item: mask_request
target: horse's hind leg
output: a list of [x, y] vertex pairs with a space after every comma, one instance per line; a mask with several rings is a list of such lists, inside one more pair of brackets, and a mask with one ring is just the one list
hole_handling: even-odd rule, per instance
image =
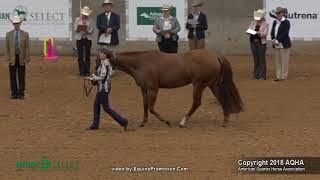
[[157, 117], [160, 121], [165, 122], [170, 128], [171, 126], [171, 125], [170, 121], [168, 121], [164, 120], [158, 112], [156, 112], [154, 108], [155, 104], [158, 91], [158, 89], [148, 89], [147, 92], [148, 103], [148, 107], [150, 112], [151, 113]]
[[[228, 127], [227, 126], [229, 122], [229, 118], [230, 118], [228, 114], [227, 114], [223, 108], [221, 109], [223, 109], [224, 117], [224, 122], [222, 126], [224, 127]], [[211, 90], [214, 96], [219, 100], [218, 98], [219, 96], [218, 92], [219, 93], [216, 89], [217, 88], [219, 88], [214, 86], [209, 86], [209, 87]]]
[[144, 127], [145, 125], [148, 121], [148, 101], [147, 94], [147, 90], [143, 88], [141, 88], [141, 92], [143, 97], [144, 113], [144, 116], [143, 121], [140, 126], [140, 127]]
[[205, 86], [199, 85], [194, 85], [193, 90], [193, 103], [191, 108], [187, 114], [182, 120], [179, 124], [179, 127], [184, 128], [186, 127], [186, 122], [190, 119], [192, 115], [197, 109], [201, 104], [201, 100], [203, 92], [205, 88]]

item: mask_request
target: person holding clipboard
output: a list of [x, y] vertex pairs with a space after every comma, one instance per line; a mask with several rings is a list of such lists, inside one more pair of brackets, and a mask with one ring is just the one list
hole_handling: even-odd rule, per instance
[[153, 27], [153, 31], [156, 35], [156, 40], [158, 43], [159, 50], [166, 53], [177, 53], [178, 51], [178, 40], [179, 38], [178, 33], [181, 29], [180, 25], [177, 18], [172, 16], [171, 15], [172, 6], [168, 5], [163, 5], [161, 9], [163, 14], [161, 17], [157, 18]]
[[77, 43], [78, 60], [80, 75], [81, 76], [89, 76], [90, 74], [90, 60], [91, 52], [92, 40], [92, 36], [94, 32], [94, 25], [89, 17], [89, 16], [92, 12], [89, 7], [86, 6], [81, 9], [81, 16], [76, 18], [75, 21], [74, 26], [76, 45]]
[[189, 33], [188, 31], [189, 44], [190, 50], [197, 49], [204, 49], [205, 47], [205, 32], [208, 28], [208, 26], [206, 14], [204, 14], [201, 10], [203, 4], [202, 1], [198, 0], [196, 0], [192, 3], [193, 11], [193, 12], [188, 15], [188, 19], [186, 25], [186, 29], [188, 29]]
[[97, 21], [96, 25], [99, 31], [98, 40], [98, 44], [101, 45], [114, 46], [119, 44], [118, 30], [120, 29], [120, 16], [112, 11], [113, 7], [111, 0], [104, 0], [104, 2], [102, 5], [103, 9], [104, 7], [104, 12], [97, 16]]
[[267, 41], [266, 36], [267, 38], [269, 28], [269, 24], [265, 22], [265, 17], [266, 13], [264, 10], [260, 9], [256, 11], [254, 11], [254, 19], [250, 24], [248, 30], [245, 32], [250, 35], [250, 44], [252, 52], [254, 62], [253, 79], [264, 80], [266, 80], [266, 74], [267, 70], [266, 63], [266, 51]]
[[276, 69], [276, 79], [273, 81], [282, 81], [287, 79], [288, 77], [289, 62], [290, 56], [291, 40], [289, 35], [290, 31], [290, 22], [286, 17], [287, 10], [286, 9], [281, 7], [277, 7], [276, 10], [277, 18], [273, 23], [271, 33], [271, 37], [275, 51]]

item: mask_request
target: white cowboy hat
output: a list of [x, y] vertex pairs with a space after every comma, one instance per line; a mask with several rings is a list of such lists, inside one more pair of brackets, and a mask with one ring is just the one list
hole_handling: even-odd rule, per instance
[[103, 6], [105, 4], [112, 4], [112, 1], [110, 0], [104, 0]]
[[81, 9], [81, 14], [87, 16], [88, 16], [94, 11], [90, 10], [90, 8], [86, 6]]
[[203, 4], [204, 3], [200, 0], [194, 0], [192, 3], [192, 5], [193, 7], [198, 6], [202, 6]]
[[265, 17], [266, 13], [267, 12], [261, 9], [260, 9], [256, 11], [254, 11], [254, 20], [257, 20], [258, 21]]
[[23, 22], [22, 21], [22, 19], [18, 16], [14, 16], [10, 18], [10, 21], [14, 24]]
[[166, 4], [164, 5], [163, 5], [161, 9], [162, 11], [166, 11], [171, 10], [172, 6]]

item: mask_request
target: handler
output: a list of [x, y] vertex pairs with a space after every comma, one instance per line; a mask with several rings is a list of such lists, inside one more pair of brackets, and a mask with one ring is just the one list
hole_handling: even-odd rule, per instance
[[99, 58], [101, 62], [97, 69], [97, 75], [93, 74], [90, 77], [86, 78], [92, 81], [97, 82], [98, 82], [98, 90], [94, 104], [94, 118], [93, 122], [91, 126], [88, 130], [96, 130], [99, 128], [100, 114], [100, 106], [102, 105], [105, 112], [109, 114], [113, 119], [123, 127], [126, 132], [127, 130], [128, 124], [128, 120], [118, 114], [110, 108], [109, 101], [109, 97], [108, 97], [111, 90], [111, 79], [112, 67], [110, 63], [108, 58], [108, 54], [112, 54], [112, 52], [106, 48], [100, 48]]

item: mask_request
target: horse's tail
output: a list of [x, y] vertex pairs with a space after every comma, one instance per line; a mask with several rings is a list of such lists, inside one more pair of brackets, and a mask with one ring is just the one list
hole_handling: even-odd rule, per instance
[[233, 74], [230, 62], [224, 57], [220, 56], [218, 59], [221, 65], [220, 78], [218, 82], [213, 86], [212, 85], [211, 89], [218, 100], [222, 106], [223, 110], [225, 116], [228, 116], [233, 113], [239, 113], [244, 110], [243, 109], [243, 103], [238, 90], [233, 80]]

